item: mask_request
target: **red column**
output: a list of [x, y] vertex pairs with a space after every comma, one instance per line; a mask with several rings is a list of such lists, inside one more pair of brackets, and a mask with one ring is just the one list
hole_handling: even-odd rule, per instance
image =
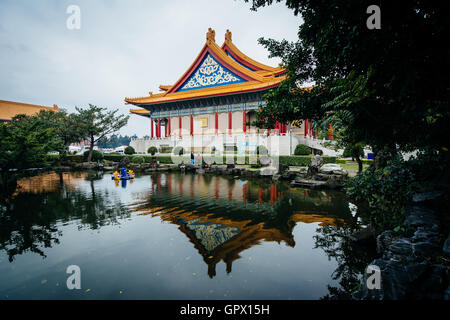
[[171, 119], [169, 116], [168, 121], [168, 129], [167, 136], [170, 136], [171, 134]]
[[270, 187], [270, 202], [273, 207], [274, 202], [275, 194], [274, 186], [272, 184]]
[[217, 136], [218, 132], [218, 114], [216, 111], [215, 116], [215, 133]]
[[328, 137], [329, 139], [333, 139], [333, 129], [331, 123], [329, 123], [329, 133]]
[[181, 139], [182, 135], [182, 118], [183, 117], [179, 116], [179, 136]]
[[229, 121], [228, 120], [229, 124], [229, 135], [233, 134], [232, 133], [232, 112], [230, 111], [228, 115]]
[[243, 113], [243, 132], [246, 133], [246, 110], [244, 110]]
[[150, 121], [151, 119], [150, 124], [151, 122], [151, 139], [153, 139], [154, 135], [154, 129], [153, 120], [151, 117]]
[[190, 115], [190, 135], [193, 136], [193, 115]]
[[308, 120], [306, 120], [308, 119], [304, 120], [304, 136], [306, 137], [308, 134]]
[[158, 123], [157, 134], [157, 138], [161, 138], [161, 120], [162, 119], [158, 118]]

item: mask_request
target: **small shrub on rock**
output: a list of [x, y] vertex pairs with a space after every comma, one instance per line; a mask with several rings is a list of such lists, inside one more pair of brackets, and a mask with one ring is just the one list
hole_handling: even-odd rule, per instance
[[311, 154], [311, 148], [307, 146], [302, 144], [298, 144], [295, 149], [294, 154], [297, 155], [307, 155]]
[[124, 153], [128, 155], [132, 155], [135, 154], [135, 149], [133, 147], [129, 146], [127, 146], [124, 151]]

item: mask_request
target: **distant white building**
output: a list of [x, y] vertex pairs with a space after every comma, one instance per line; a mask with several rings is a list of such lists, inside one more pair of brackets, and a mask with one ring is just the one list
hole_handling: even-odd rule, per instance
[[116, 148], [115, 147], [114, 152], [118, 152], [119, 153], [124, 154], [125, 148], [127, 148], [127, 146], [120, 146]]

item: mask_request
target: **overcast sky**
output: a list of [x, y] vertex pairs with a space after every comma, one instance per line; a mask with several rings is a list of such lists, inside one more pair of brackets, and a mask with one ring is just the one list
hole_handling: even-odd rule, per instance
[[[189, 67], [204, 44], [208, 28], [212, 27], [216, 32], [216, 41], [220, 46], [223, 42], [226, 29], [232, 31], [233, 42], [246, 54], [256, 60], [275, 67], [280, 61], [274, 58], [268, 59], [268, 51], [257, 43], [258, 37], [263, 37], [295, 41], [301, 20], [285, 7], [285, 2], [260, 9], [256, 12], [250, 10], [250, 4], [240, 0], [168, 0], [164, 1], [134, 0], [0, 0], [0, 99], [50, 106], [54, 104], [73, 112], [76, 106], [83, 107], [91, 104], [120, 110], [125, 116], [131, 105], [124, 105], [124, 98], [146, 96], [149, 91], [159, 92], [159, 84], [173, 84]], [[141, 137], [149, 133], [149, 119], [135, 115], [131, 115], [128, 125], [119, 132], [123, 134], [136, 134]], [[81, 29], [69, 30], [65, 24], [70, 15], [65, 12], [69, 5], [78, 5], [81, 10]]]

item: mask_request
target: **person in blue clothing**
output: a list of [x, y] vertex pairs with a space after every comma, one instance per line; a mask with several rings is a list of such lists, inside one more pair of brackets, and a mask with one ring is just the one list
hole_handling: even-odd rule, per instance
[[191, 164], [194, 165], [194, 155], [192, 151], [190, 156], [191, 160]]

